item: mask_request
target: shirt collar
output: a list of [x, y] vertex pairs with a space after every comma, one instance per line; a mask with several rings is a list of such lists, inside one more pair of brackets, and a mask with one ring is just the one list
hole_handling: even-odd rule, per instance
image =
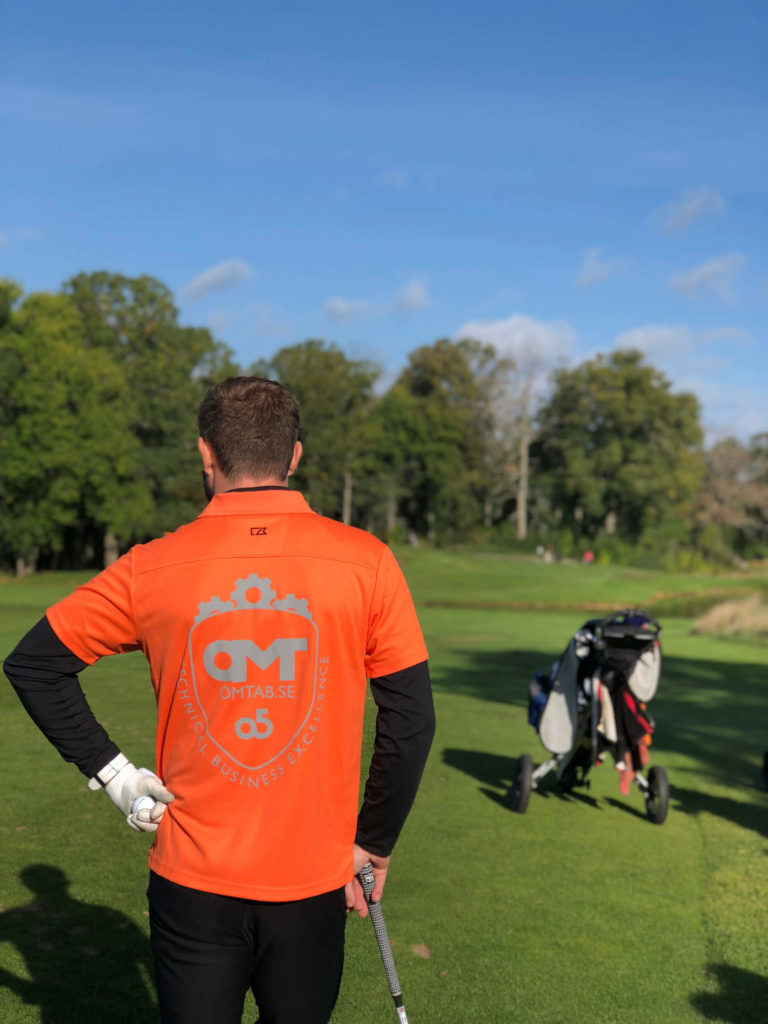
[[257, 488], [227, 491], [215, 495], [201, 513], [199, 517], [223, 515], [255, 515], [279, 513], [284, 514], [298, 513], [302, 514], [314, 514], [301, 492], [288, 488], [276, 487], [264, 489]]

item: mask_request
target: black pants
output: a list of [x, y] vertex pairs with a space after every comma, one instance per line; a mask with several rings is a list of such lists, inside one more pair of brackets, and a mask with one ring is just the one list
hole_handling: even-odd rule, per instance
[[241, 1024], [245, 994], [250, 986], [259, 1009], [259, 1024], [327, 1024], [339, 993], [344, 953], [345, 901], [343, 888], [304, 900], [275, 903], [217, 895], [179, 885], [151, 872], [148, 890], [152, 946], [162, 1024]]

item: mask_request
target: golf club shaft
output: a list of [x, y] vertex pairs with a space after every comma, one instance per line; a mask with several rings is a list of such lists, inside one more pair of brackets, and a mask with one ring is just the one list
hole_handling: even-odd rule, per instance
[[401, 987], [399, 981], [380, 903], [372, 901], [371, 897], [375, 883], [372, 864], [368, 862], [361, 870], [358, 876], [361, 884], [370, 915], [390, 990], [395, 1006], [401, 1024], [409, 1024], [403, 1003]]

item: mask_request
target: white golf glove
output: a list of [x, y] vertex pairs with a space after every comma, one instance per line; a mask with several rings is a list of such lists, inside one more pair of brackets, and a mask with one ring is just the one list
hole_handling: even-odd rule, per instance
[[[160, 779], [152, 772], [145, 768], [138, 769], [127, 759], [107, 783], [105, 789], [110, 798], [126, 817], [127, 824], [136, 831], [156, 832], [167, 805], [174, 800], [173, 794], [167, 790]], [[141, 797], [141, 802], [142, 806], [136, 806]]]

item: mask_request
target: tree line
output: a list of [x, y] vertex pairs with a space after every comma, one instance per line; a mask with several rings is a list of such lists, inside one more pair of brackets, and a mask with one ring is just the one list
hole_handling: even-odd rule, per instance
[[171, 291], [157, 279], [101, 272], [75, 275], [56, 293], [25, 294], [11, 281], [0, 282], [0, 562], [20, 576], [36, 568], [99, 568], [132, 544], [173, 529], [199, 512], [203, 500], [196, 444], [195, 412], [205, 390], [217, 379], [242, 373], [265, 375], [284, 383], [300, 400], [305, 454], [295, 480], [315, 510], [372, 531], [384, 539], [448, 543], [479, 540], [529, 549], [543, 543], [564, 556], [578, 557], [589, 548], [601, 559], [683, 567], [704, 561], [729, 563], [768, 555], [768, 433], [705, 447], [697, 397], [673, 391], [670, 381], [633, 349], [601, 354], [574, 367], [549, 367], [547, 388], [539, 386], [546, 370], [535, 350], [513, 360], [477, 339], [441, 339], [413, 350], [393, 384], [383, 390], [381, 368], [369, 361], [349, 358], [335, 344], [316, 338], [283, 347], [270, 358], [239, 367], [231, 350], [202, 327], [180, 326]]

